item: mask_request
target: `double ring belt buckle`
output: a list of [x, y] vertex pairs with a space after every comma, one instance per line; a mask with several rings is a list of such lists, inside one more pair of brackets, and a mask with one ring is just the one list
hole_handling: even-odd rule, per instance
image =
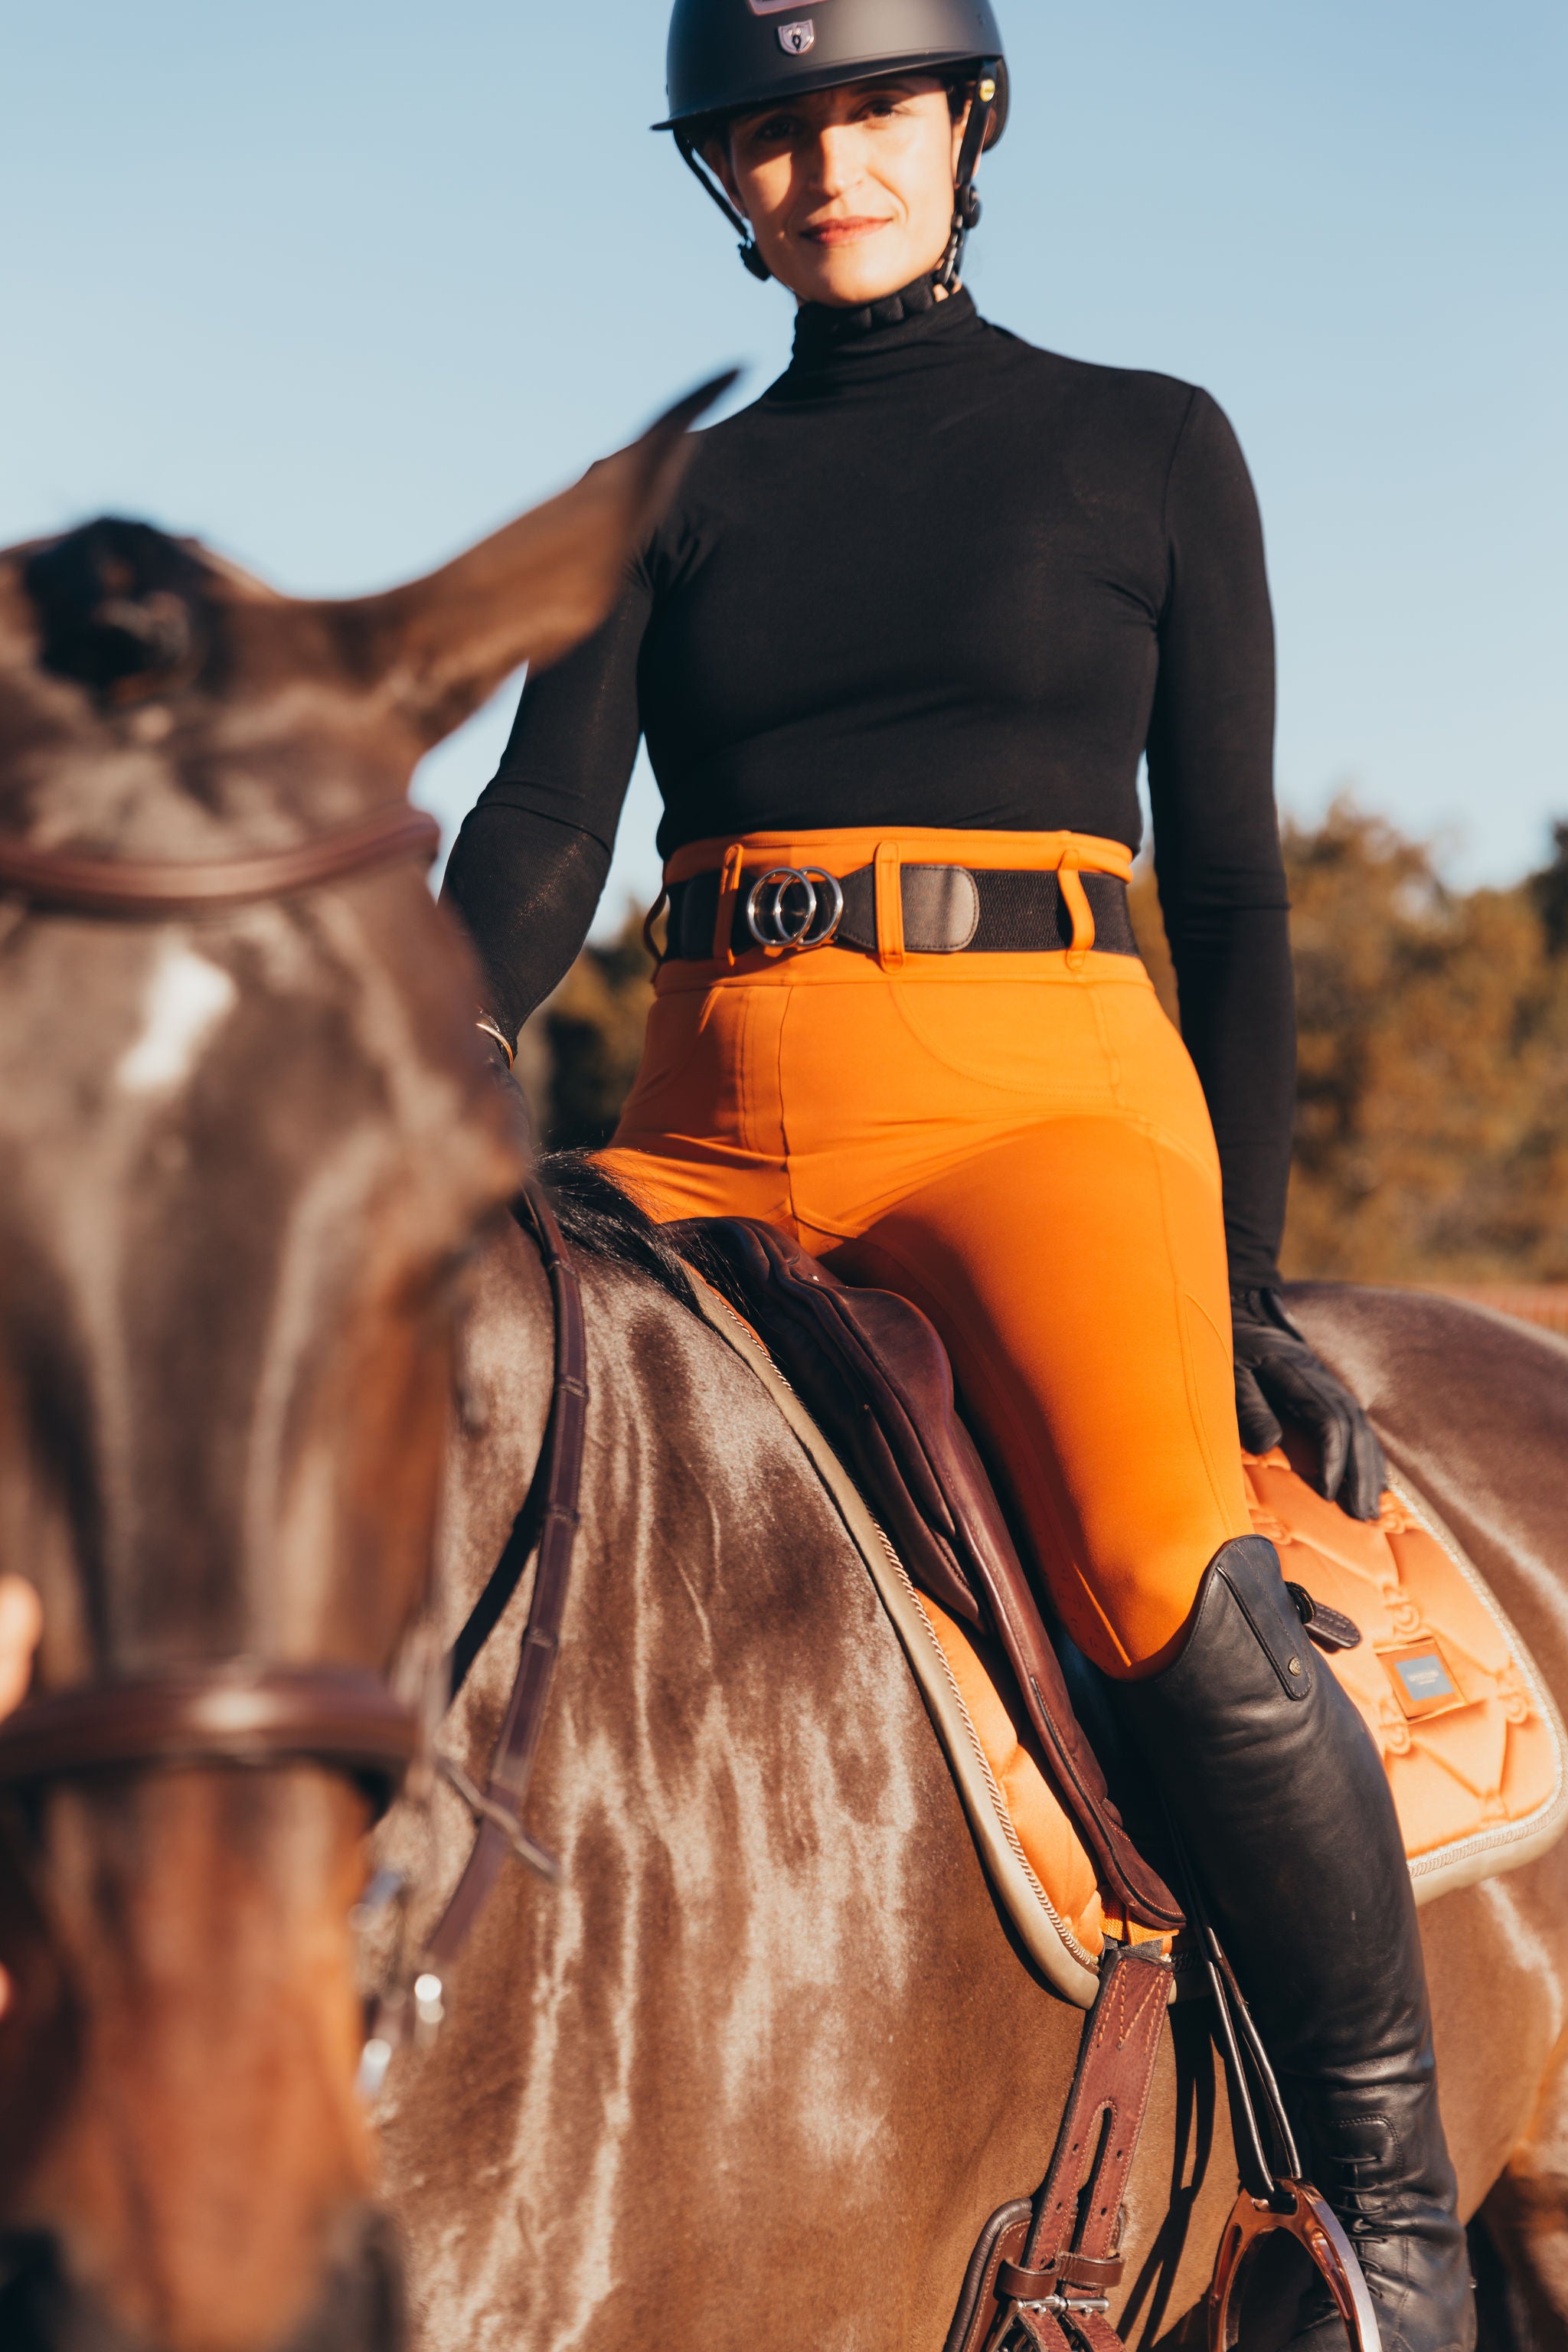
[[752, 884], [745, 901], [746, 923], [758, 946], [802, 951], [825, 947], [835, 938], [846, 906], [842, 886], [836, 877], [823, 869], [779, 866], [765, 872]]

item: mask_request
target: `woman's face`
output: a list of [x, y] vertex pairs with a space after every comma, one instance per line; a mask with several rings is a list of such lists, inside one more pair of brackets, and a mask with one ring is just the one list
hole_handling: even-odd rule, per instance
[[750, 221], [758, 249], [774, 276], [805, 301], [854, 308], [882, 299], [939, 266], [951, 234], [955, 177], [964, 126], [953, 120], [945, 86], [932, 77], [918, 76], [879, 80], [802, 97], [732, 121], [727, 141], [716, 141], [704, 152], [737, 207]]

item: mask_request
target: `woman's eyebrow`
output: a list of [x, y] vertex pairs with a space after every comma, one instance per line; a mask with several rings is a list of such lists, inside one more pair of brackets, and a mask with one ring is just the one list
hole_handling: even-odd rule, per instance
[[[931, 78], [911, 75], [888, 77], [853, 86], [853, 95], [859, 100], [889, 95], [913, 95], [921, 88], [941, 89], [943, 85]], [[809, 97], [803, 100], [792, 100], [785, 97], [766, 107], [755, 109], [731, 118], [731, 128], [742, 129], [784, 114], [809, 111]]]

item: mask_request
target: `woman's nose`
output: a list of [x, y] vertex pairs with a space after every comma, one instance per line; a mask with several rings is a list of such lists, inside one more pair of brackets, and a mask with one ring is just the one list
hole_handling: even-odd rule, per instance
[[826, 197], [836, 197], [845, 194], [857, 184], [862, 173], [858, 140], [852, 127], [829, 125], [817, 135], [811, 159], [811, 175], [814, 190]]

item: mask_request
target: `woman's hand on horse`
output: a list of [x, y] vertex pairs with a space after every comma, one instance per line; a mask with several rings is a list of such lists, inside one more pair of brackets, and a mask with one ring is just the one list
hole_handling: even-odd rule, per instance
[[1247, 1451], [1261, 1454], [1281, 1442], [1280, 1413], [1298, 1424], [1315, 1440], [1321, 1452], [1321, 1490], [1356, 1520], [1376, 1520], [1388, 1475], [1383, 1448], [1360, 1402], [1317, 1356], [1288, 1318], [1277, 1290], [1237, 1286], [1232, 1291], [1236, 1392], [1241, 1440]]

